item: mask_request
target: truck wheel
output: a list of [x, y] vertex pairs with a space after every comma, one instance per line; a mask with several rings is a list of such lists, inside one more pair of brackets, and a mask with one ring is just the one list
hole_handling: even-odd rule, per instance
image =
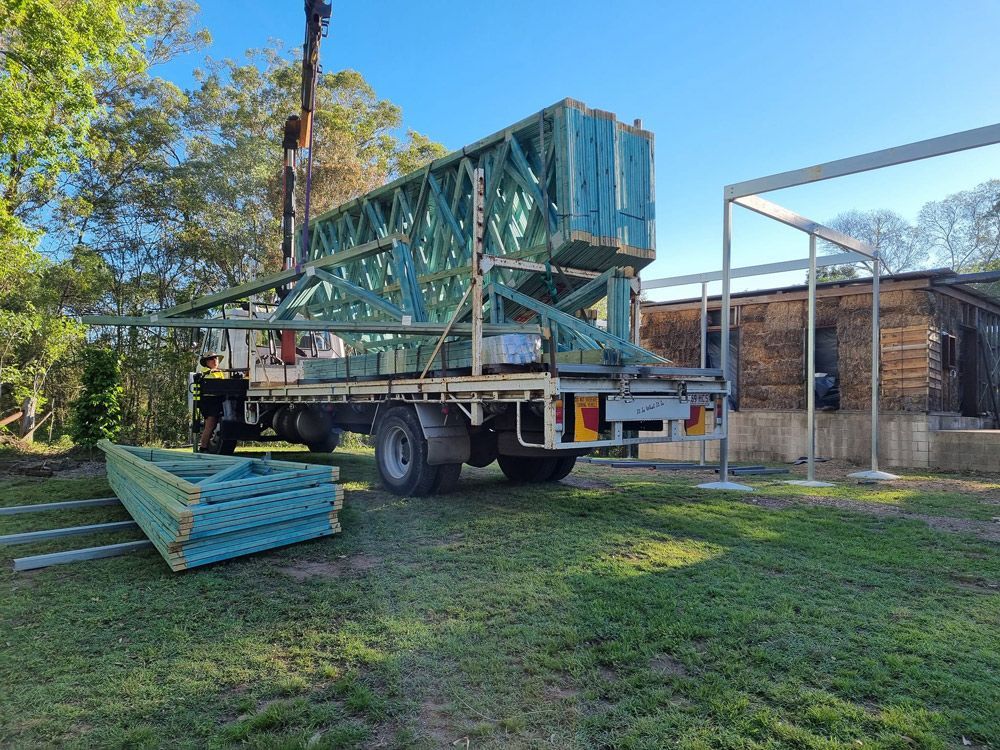
[[340, 437], [339, 433], [331, 432], [323, 442], [313, 443], [306, 444], [311, 453], [330, 453], [334, 451], [339, 444]]
[[498, 457], [497, 434], [489, 430], [483, 430], [470, 436], [470, 455], [466, 463], [472, 466], [481, 468], [487, 466], [495, 461]]
[[557, 459], [548, 457], [525, 457], [504, 455], [500, 454], [497, 460], [500, 467], [507, 478], [515, 482], [538, 483], [547, 481], [555, 470]]
[[209, 439], [208, 448], [203, 452], [220, 455], [234, 455], [238, 440], [226, 439], [222, 438], [221, 420], [216, 426]]
[[561, 480], [570, 474], [574, 467], [576, 462], [576, 456], [556, 458], [556, 465], [554, 470], [548, 481], [556, 482]]
[[434, 495], [447, 494], [454, 490], [459, 480], [462, 468], [462, 464], [446, 464], [437, 466], [437, 476], [431, 487], [430, 494]]
[[397, 495], [418, 497], [428, 495], [438, 475], [438, 467], [427, 464], [427, 444], [415, 412], [407, 407], [391, 409], [379, 423], [376, 439], [376, 461], [379, 477], [384, 487]]

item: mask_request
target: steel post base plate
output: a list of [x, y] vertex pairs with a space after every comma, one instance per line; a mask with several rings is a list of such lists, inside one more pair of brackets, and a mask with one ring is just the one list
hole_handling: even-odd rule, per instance
[[791, 485], [807, 487], [830, 487], [835, 486], [834, 483], [815, 480], [788, 480], [783, 483]]
[[876, 480], [885, 481], [899, 479], [899, 476], [883, 471], [868, 470], [854, 473], [847, 475], [851, 478], [867, 480]]
[[729, 481], [716, 481], [697, 485], [696, 488], [703, 489], [748, 492], [753, 492], [754, 490], [751, 486]]

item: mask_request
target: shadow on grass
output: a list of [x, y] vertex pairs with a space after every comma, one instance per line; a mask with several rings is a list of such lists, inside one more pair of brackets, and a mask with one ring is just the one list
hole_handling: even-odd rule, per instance
[[[594, 471], [583, 475], [611, 482], [612, 488], [509, 485], [495, 469], [467, 471], [455, 494], [435, 499], [399, 499], [375, 489], [371, 455], [337, 454], [317, 458], [340, 466], [348, 492], [341, 535], [180, 575], [170, 573], [157, 554], [147, 554], [42, 572], [25, 588], [8, 572], [1, 578], [6, 659], [0, 660], [0, 741], [30, 744], [188, 746], [441, 747], [467, 736], [474, 746], [741, 747], [756, 743], [794, 747], [945, 747], [965, 736], [980, 744], [997, 735], [997, 597], [961, 581], [1000, 579], [995, 546], [969, 538], [938, 534], [919, 523], [809, 507], [771, 511], [690, 489], [683, 480], [638, 481]], [[281, 453], [290, 460], [317, 460], [316, 455]]]

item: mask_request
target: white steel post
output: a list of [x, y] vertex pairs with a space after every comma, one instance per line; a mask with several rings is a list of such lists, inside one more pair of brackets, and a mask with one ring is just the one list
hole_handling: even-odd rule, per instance
[[807, 480], [793, 480], [788, 483], [811, 487], [832, 486], [831, 483], [817, 481], [815, 475], [815, 381], [816, 374], [815, 357], [816, 290], [817, 275], [816, 250], [816, 236], [810, 233], [809, 239], [808, 302], [807, 325], [807, 368], [806, 376], [807, 398]]
[[[725, 378], [728, 366], [730, 331], [730, 306], [732, 207], [732, 201], [724, 197], [722, 269], [722, 285], [720, 349], [720, 367]], [[725, 410], [724, 415], [726, 432], [719, 445], [719, 481], [700, 484], [698, 488], [742, 491], [753, 491], [749, 486], [729, 481], [728, 474], [728, 403], [724, 403]]]
[[[699, 367], [703, 369], [707, 367], [707, 344], [708, 322], [708, 312], [707, 308], [708, 300], [708, 286], [707, 282], [702, 282], [701, 287], [701, 306], [700, 329], [700, 358]], [[702, 440], [700, 443], [700, 465], [704, 466], [706, 462], [706, 441]]]
[[871, 401], [871, 470], [849, 474], [853, 478], [872, 480], [888, 480], [899, 479], [897, 475], [879, 470], [878, 463], [879, 405], [880, 375], [880, 283], [881, 265], [880, 252], [876, 249], [873, 255], [872, 270], [873, 274], [872, 287]]

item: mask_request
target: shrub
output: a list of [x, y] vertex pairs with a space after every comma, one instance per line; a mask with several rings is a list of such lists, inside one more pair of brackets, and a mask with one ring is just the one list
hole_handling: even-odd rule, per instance
[[74, 404], [70, 434], [78, 445], [93, 448], [101, 438], [116, 441], [121, 427], [121, 417], [120, 398], [122, 393], [120, 363], [119, 357], [108, 348], [90, 347], [83, 352], [84, 367], [81, 380], [83, 388], [81, 395]]

